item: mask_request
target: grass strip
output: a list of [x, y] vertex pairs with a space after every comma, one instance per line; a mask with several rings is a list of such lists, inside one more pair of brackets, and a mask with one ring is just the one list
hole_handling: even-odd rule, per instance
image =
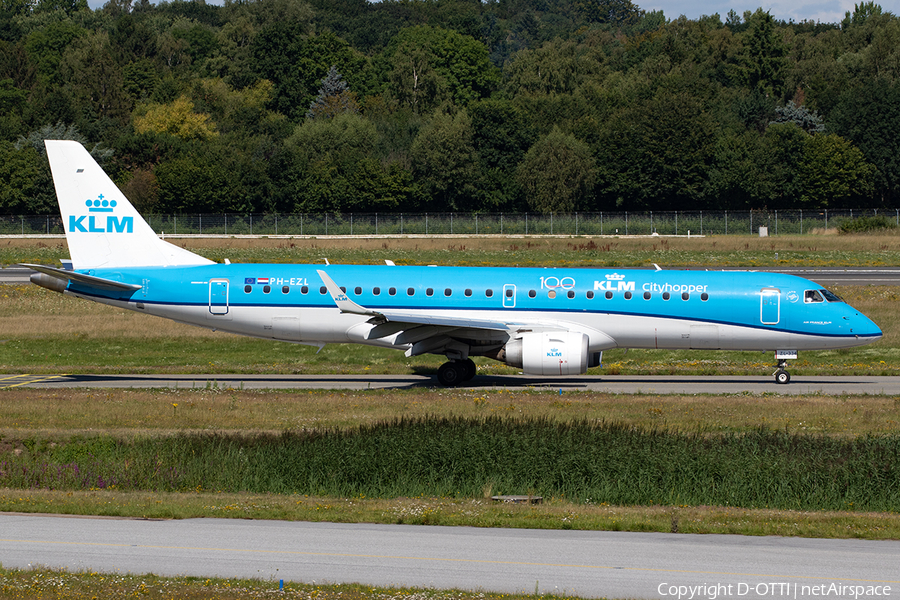
[[87, 515], [151, 519], [228, 518], [323, 522], [427, 525], [706, 534], [766, 535], [820, 538], [900, 539], [900, 515], [896, 512], [828, 511], [803, 511], [712, 506], [622, 506], [603, 503], [575, 503], [563, 498], [544, 498], [541, 504], [519, 504], [495, 502], [488, 498], [405, 497], [388, 499], [359, 497], [344, 498], [297, 495], [230, 493], [199, 490], [176, 493], [125, 492], [118, 490], [62, 491], [56, 490], [20, 490], [0, 489], [0, 512]]
[[[41, 568], [37, 569], [8, 569], [0, 567], [0, 598], [31, 600], [56, 600], [62, 597], [71, 600], [113, 600], [131, 598], [193, 600], [243, 600], [247, 598], [270, 597], [303, 600], [527, 600], [544, 596], [521, 594], [504, 594], [450, 590], [371, 587], [357, 584], [331, 584], [327, 585], [286, 582], [280, 591], [278, 580], [233, 579], [182, 577], [162, 577], [154, 575], [135, 575], [118, 573], [74, 572]], [[576, 597], [553, 594], [553, 599], [566, 600]]]

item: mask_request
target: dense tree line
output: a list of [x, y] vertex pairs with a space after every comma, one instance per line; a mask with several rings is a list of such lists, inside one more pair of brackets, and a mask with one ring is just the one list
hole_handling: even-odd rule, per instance
[[873, 2], [862, 2], [839, 23], [779, 22], [762, 9], [689, 19], [644, 11], [628, 0], [227, 0], [223, 7], [185, 1], [110, 0], [102, 9], [90, 10], [84, 0], [0, 0], [0, 214], [53, 214], [57, 210], [41, 140], [60, 136], [84, 141], [143, 212], [572, 211], [877, 207], [900, 207], [900, 19]]

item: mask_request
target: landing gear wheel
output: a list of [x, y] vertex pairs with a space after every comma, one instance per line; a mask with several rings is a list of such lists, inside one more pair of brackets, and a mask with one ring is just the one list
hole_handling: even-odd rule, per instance
[[790, 374], [786, 371], [780, 368], [775, 374], [775, 380], [777, 384], [788, 384], [790, 381]]
[[437, 377], [440, 384], [445, 387], [454, 387], [459, 385], [465, 381], [465, 376], [466, 370], [463, 362], [451, 361], [443, 364], [438, 370]]
[[473, 360], [469, 358], [458, 363], [464, 367], [463, 381], [469, 381], [474, 378], [477, 373], [477, 367]]

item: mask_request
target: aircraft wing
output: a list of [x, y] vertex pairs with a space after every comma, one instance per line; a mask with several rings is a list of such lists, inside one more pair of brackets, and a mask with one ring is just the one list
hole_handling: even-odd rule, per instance
[[22, 263], [21, 266], [27, 267], [57, 280], [68, 282], [75, 282], [84, 285], [105, 290], [134, 291], [140, 290], [143, 286], [134, 284], [129, 284], [102, 278], [62, 269], [40, 265]]
[[[372, 327], [362, 333], [367, 340], [388, 338], [394, 336], [391, 342], [394, 346], [405, 346], [407, 357], [428, 353], [454, 355], [460, 358], [467, 358], [473, 340], [478, 340], [481, 353], [500, 348], [510, 339], [529, 332], [554, 332], [577, 331], [590, 335], [593, 340], [601, 343], [607, 348], [617, 347], [616, 341], [605, 333], [571, 323], [552, 321], [545, 322], [516, 319], [487, 319], [470, 316], [460, 317], [423, 311], [412, 311], [400, 309], [370, 309], [351, 300], [323, 269], [317, 271], [338, 308], [344, 313], [369, 316], [368, 322]], [[511, 317], [519, 316], [513, 313], [506, 313]]]
[[[505, 331], [518, 331], [524, 328], [537, 331], [542, 329], [555, 330], [562, 329], [557, 325], [548, 325], [543, 328], [540, 324], [501, 320], [474, 319], [470, 317], [457, 317], [431, 314], [395, 309], [377, 310], [366, 308], [351, 300], [331, 278], [324, 270], [317, 270], [330, 294], [341, 312], [353, 314], [366, 315], [373, 317], [372, 321], [378, 327], [389, 322], [399, 324], [404, 323], [415, 326], [426, 325], [441, 327], [483, 329]], [[383, 332], [393, 329], [392, 334], [405, 328], [395, 326], [382, 328]], [[376, 335], [369, 338], [382, 337]]]

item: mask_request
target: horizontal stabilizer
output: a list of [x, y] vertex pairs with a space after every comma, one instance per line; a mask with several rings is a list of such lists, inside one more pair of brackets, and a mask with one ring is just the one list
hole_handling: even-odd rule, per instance
[[58, 280], [66, 282], [74, 282], [82, 285], [105, 290], [132, 291], [140, 290], [143, 286], [134, 284], [129, 284], [97, 277], [62, 269], [40, 265], [28, 264], [23, 263], [21, 265]]

